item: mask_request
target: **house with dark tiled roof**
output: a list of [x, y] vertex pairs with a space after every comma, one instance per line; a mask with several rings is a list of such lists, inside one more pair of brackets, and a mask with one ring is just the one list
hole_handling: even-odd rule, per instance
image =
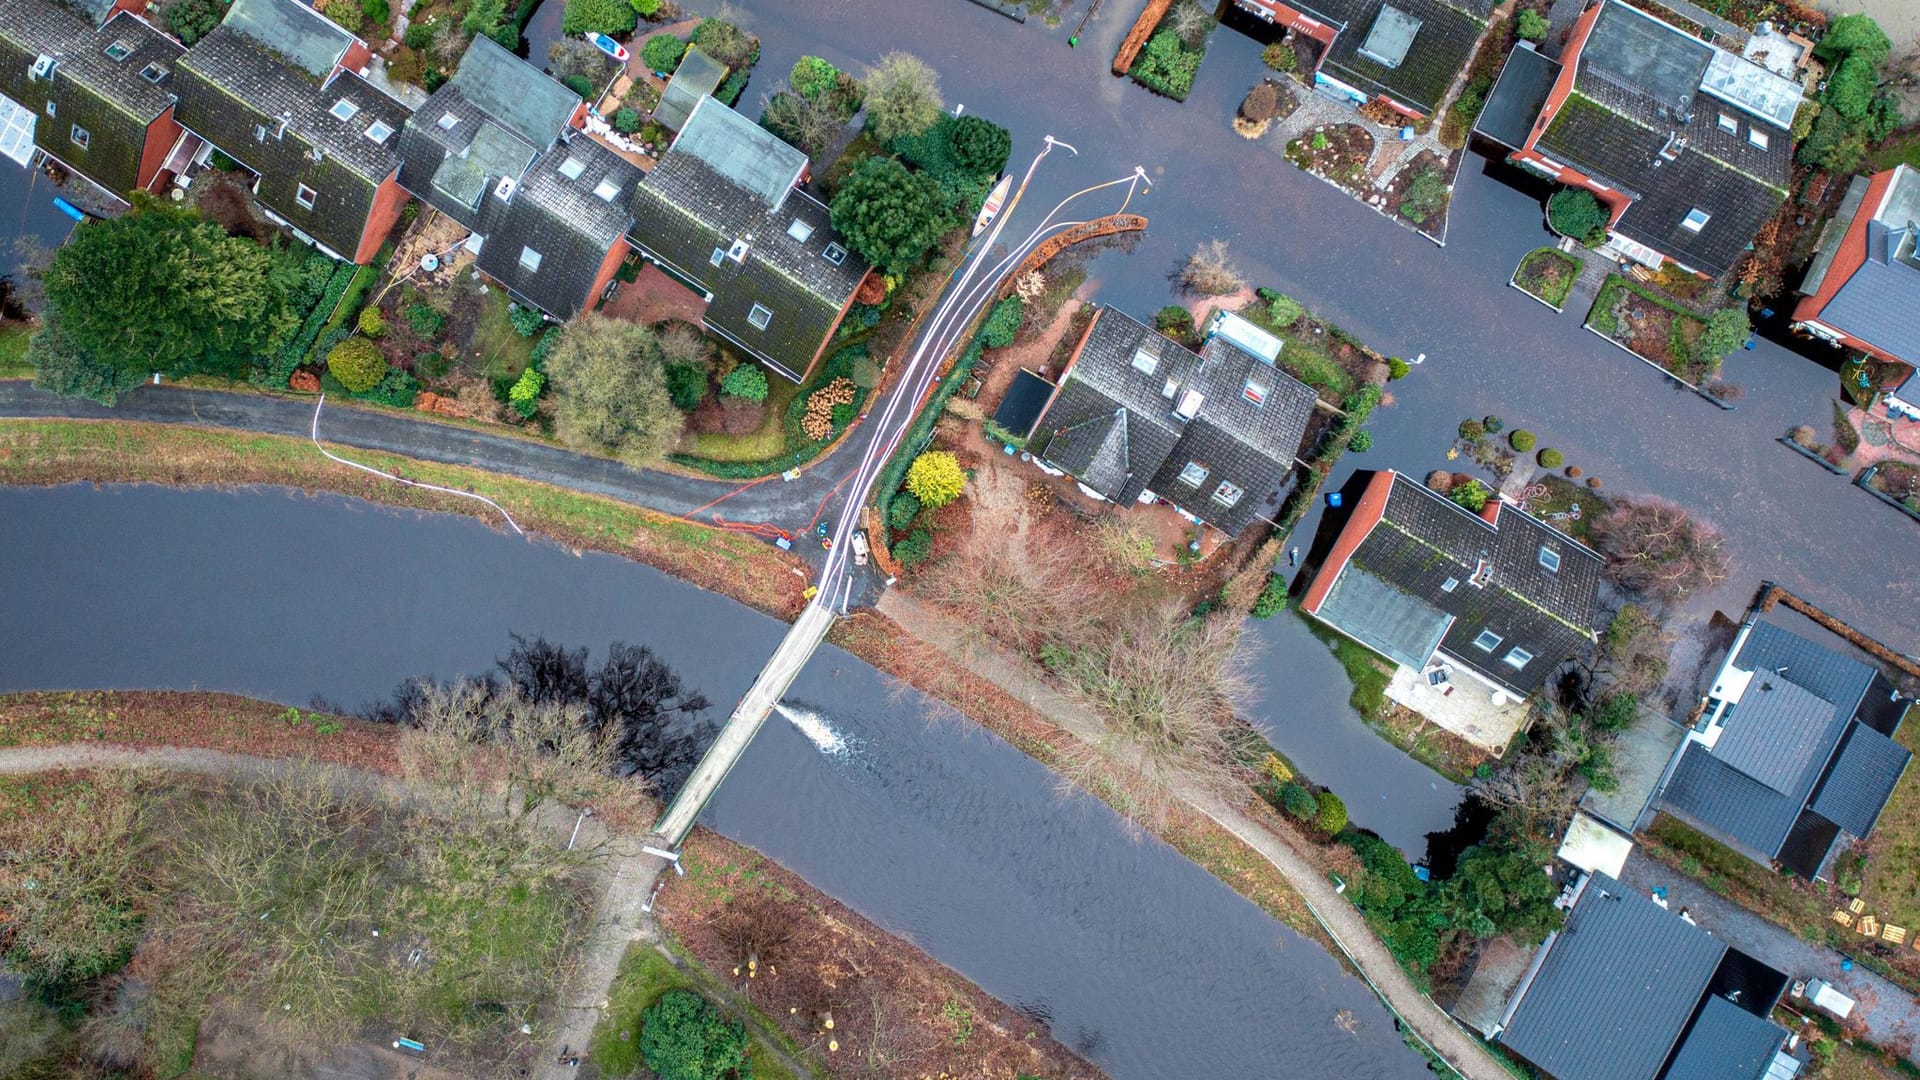
[[1674, 912], [1603, 873], [1584, 875], [1572, 888], [1567, 922], [1544, 942], [1512, 995], [1493, 1040], [1554, 1080], [1792, 1080], [1800, 1065], [1785, 1049], [1789, 1032], [1769, 1018], [1788, 983], [1787, 975], [1725, 943]]
[[0, 114], [0, 152], [26, 166], [35, 148], [124, 201], [131, 192], [155, 184], [168, 153], [184, 134], [174, 118], [173, 72], [184, 48], [139, 16], [106, 2], [68, 4], [62, 0], [11, 0], [0, 7]]
[[[1801, 297], [1793, 311], [1795, 329], [1884, 360], [1920, 369], [1920, 252], [1916, 252], [1916, 237], [1920, 237], [1920, 172], [1904, 164], [1890, 170], [1853, 179], [1836, 216], [1827, 224], [1799, 290]], [[1911, 380], [1893, 393], [1892, 407], [1920, 419], [1920, 381]]]
[[1602, 560], [1593, 550], [1499, 497], [1490, 498], [1478, 514], [1401, 474], [1384, 470], [1371, 475], [1301, 604], [1302, 610], [1402, 667], [1421, 673], [1429, 684], [1485, 687], [1497, 702], [1532, 697], [1563, 661], [1584, 651], [1596, 640], [1593, 628]]
[[1656, 805], [1762, 864], [1774, 864], [1810, 879], [1824, 876], [1829, 857], [1843, 847], [1846, 838], [1868, 836], [1911, 757], [1893, 738], [1910, 701], [1901, 697], [1883, 673], [1865, 663], [1755, 616], [1743, 624], [1691, 731], [1677, 749]]
[[1802, 96], [1796, 81], [1708, 43], [1620, 0], [1601, 0], [1579, 15], [1557, 60], [1529, 48], [1512, 53], [1475, 130], [1507, 147], [1511, 161], [1539, 175], [1591, 191], [1610, 211], [1609, 245], [1621, 255], [1656, 269], [1670, 261], [1693, 273], [1719, 278], [1732, 268], [1784, 199], [1793, 153], [1791, 125]]
[[1040, 461], [1075, 478], [1084, 488], [1123, 507], [1161, 498], [1191, 517], [1234, 537], [1250, 523], [1290, 474], [1315, 405], [1315, 392], [1276, 367], [1283, 342], [1234, 314], [1217, 316], [1198, 355], [1112, 307], [1100, 309], [1085, 331], [1035, 429]]
[[637, 166], [578, 130], [585, 106], [578, 94], [484, 36], [475, 38], [455, 72], [408, 121], [399, 139], [400, 184], [422, 201], [471, 230], [466, 246], [476, 254], [476, 266], [501, 284], [513, 297], [563, 321], [595, 303], [631, 250], [624, 236], [631, 223], [631, 202], [643, 174]]
[[827, 206], [802, 188], [808, 168], [807, 156], [709, 95], [699, 99], [672, 143], [639, 186], [633, 201], [630, 240], [643, 256], [707, 297], [704, 326], [789, 380], [801, 381], [822, 357], [868, 271], [867, 264], [841, 243], [831, 228]]
[[361, 77], [370, 55], [365, 43], [299, 0], [235, 0], [221, 24], [184, 53], [175, 71], [176, 117], [183, 126], [253, 174], [258, 204], [298, 236], [339, 257], [363, 264], [371, 260], [397, 219], [408, 197], [399, 182], [399, 136], [410, 110]]
[[1434, 115], [1459, 73], [1470, 61], [1495, 3], [1491, 0], [1235, 0], [1240, 9], [1312, 42], [1317, 60], [1312, 74], [1316, 88], [1359, 104], [1378, 100], [1415, 120]]

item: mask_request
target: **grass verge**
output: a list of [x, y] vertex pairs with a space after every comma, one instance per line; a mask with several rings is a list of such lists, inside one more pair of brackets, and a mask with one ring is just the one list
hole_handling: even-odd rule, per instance
[[756, 1080], [812, 1080], [816, 1073], [797, 1071], [786, 1058], [796, 1049], [778, 1045], [768, 1033], [774, 1028], [770, 1019], [737, 998], [723, 982], [674, 947], [671, 955], [652, 945], [638, 942], [626, 953], [608, 997], [609, 1003], [593, 1036], [590, 1056], [603, 1077], [637, 1075], [642, 1066], [639, 1042], [642, 1012], [670, 990], [689, 990], [722, 1004], [724, 1010], [744, 1020], [755, 1039], [750, 1058]]
[[[1920, 774], [1910, 767], [1897, 785], [1865, 847], [1855, 849], [1864, 856], [1859, 894], [1884, 921], [1911, 928], [1920, 926]], [[1920, 717], [1911, 712], [1896, 734], [1896, 741], [1910, 751], [1920, 752]]]
[[740, 435], [730, 435], [723, 433], [699, 433], [694, 436], [688, 456], [723, 462], [749, 462], [775, 458], [788, 450], [785, 419], [788, 408], [801, 389], [800, 385], [778, 377], [769, 379], [769, 393], [763, 404], [764, 413], [760, 426], [752, 432]]
[[25, 359], [28, 343], [34, 331], [32, 326], [24, 322], [8, 321], [0, 323], [0, 379], [15, 378], [32, 378], [36, 371]]
[[[0, 483], [27, 486], [69, 483], [156, 483], [183, 486], [280, 485], [308, 491], [325, 490], [397, 506], [497, 519], [495, 512], [471, 500], [398, 484], [324, 459], [308, 442], [294, 438], [171, 425], [110, 421], [0, 420]], [[752, 537], [702, 526], [614, 500], [465, 467], [423, 462], [378, 452], [338, 448], [355, 461], [407, 478], [484, 495], [506, 508], [522, 526], [574, 547], [603, 551], [636, 559], [779, 617], [791, 618], [801, 609], [804, 580], [790, 571], [804, 564]]]

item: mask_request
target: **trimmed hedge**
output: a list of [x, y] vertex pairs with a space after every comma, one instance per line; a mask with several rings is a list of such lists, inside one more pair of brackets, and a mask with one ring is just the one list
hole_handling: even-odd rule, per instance
[[293, 371], [314, 353], [314, 345], [331, 320], [334, 313], [342, 307], [341, 302], [362, 268], [348, 263], [338, 263], [334, 269], [317, 301], [293, 336], [286, 340], [270, 359], [256, 381], [276, 388], [285, 387]]

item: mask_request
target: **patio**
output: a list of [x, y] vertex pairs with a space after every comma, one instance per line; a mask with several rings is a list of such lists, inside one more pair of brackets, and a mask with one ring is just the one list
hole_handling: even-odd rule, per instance
[[1389, 699], [1421, 715], [1443, 729], [1497, 756], [1502, 755], [1512, 739], [1526, 728], [1531, 711], [1527, 702], [1493, 690], [1454, 667], [1453, 672], [1460, 677], [1435, 685], [1430, 683], [1428, 674], [1400, 665], [1394, 672], [1385, 691]]

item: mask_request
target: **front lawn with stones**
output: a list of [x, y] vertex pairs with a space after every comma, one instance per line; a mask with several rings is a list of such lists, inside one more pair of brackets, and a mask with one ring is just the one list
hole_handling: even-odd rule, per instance
[[1513, 284], [1558, 310], [1562, 308], [1581, 270], [1579, 262], [1551, 247], [1544, 247], [1532, 251], [1522, 259], [1513, 277]]
[[1350, 124], [1333, 124], [1316, 127], [1288, 143], [1286, 157], [1301, 169], [1323, 177], [1354, 193], [1364, 194], [1367, 186], [1366, 170], [1375, 146], [1374, 137], [1361, 126]]
[[1385, 203], [1383, 209], [1391, 215], [1396, 214], [1423, 230], [1444, 222], [1451, 194], [1447, 178], [1450, 171], [1448, 160], [1431, 150], [1422, 149], [1402, 166], [1384, 190]]

